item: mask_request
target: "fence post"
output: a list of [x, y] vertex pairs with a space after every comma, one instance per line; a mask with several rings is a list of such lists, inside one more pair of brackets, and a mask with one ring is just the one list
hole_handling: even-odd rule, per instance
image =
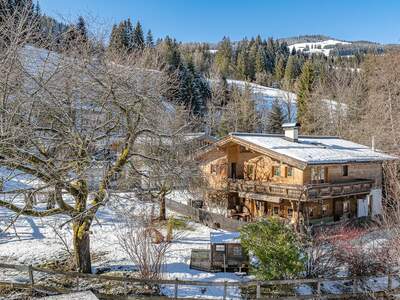
[[358, 280], [357, 279], [353, 279], [353, 293], [357, 293], [358, 291]]
[[226, 272], [226, 257], [224, 252], [223, 257], [224, 271], [225, 274]]
[[388, 273], [388, 290], [391, 290], [392, 288], [392, 274]]
[[223, 298], [225, 300], [227, 297], [227, 281], [224, 281], [224, 285]]
[[177, 299], [178, 299], [178, 278], [176, 278], [176, 281], [174, 287], [174, 298]]
[[321, 293], [321, 282], [319, 279], [317, 282], [317, 293], [318, 299], [320, 299]]
[[[128, 287], [127, 284], [128, 286], [128, 281], [126, 280], [124, 282], [124, 294], [127, 295], [128, 295]], [[128, 276], [127, 275], [123, 276], [126, 278], [124, 279], [128, 279]]]
[[31, 285], [32, 289], [33, 288], [34, 282], [34, 277], [33, 272], [32, 265], [29, 265], [28, 267], [29, 281]]
[[256, 289], [256, 299], [260, 299], [261, 297], [261, 293], [260, 284], [261, 283], [257, 282]]

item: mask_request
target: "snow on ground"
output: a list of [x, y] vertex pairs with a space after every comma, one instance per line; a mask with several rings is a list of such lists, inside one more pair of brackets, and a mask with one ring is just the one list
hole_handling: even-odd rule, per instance
[[330, 39], [328, 40], [317, 42], [312, 42], [296, 43], [288, 46], [290, 51], [294, 48], [295, 48], [297, 52], [298, 50], [303, 51], [309, 53], [321, 53], [325, 55], [325, 56], [329, 56], [331, 50], [332, 49], [328, 48], [339, 44], [347, 45], [352, 43], [336, 40]]
[[11, 170], [6, 168], [0, 167], [0, 181], [2, 185], [2, 191], [10, 192], [11, 191], [27, 189], [31, 188], [33, 186], [40, 187], [38, 186], [43, 185], [43, 183], [34, 177], [25, 173], [15, 170]]
[[[10, 228], [7, 232], [0, 232], [0, 262], [15, 264], [31, 264], [35, 265], [65, 257], [64, 247], [52, 228], [64, 223], [69, 218], [57, 216], [45, 218], [35, 218], [20, 216], [15, 223], [15, 229], [19, 236], [14, 233], [14, 228]], [[102, 254], [92, 262], [94, 271], [106, 269], [132, 271], [136, 269], [118, 245], [117, 232], [124, 229], [126, 225], [122, 216], [128, 214], [157, 213], [157, 205], [150, 202], [138, 202], [131, 193], [120, 193], [116, 201], [110, 201], [106, 207], [101, 208], [97, 215], [97, 221], [92, 225], [91, 245], [93, 253]], [[165, 278], [170, 279], [192, 280], [205, 282], [212, 281], [243, 281], [250, 280], [250, 276], [242, 277], [233, 273], [213, 273], [194, 270], [189, 268], [191, 249], [209, 249], [210, 233], [216, 231], [197, 223], [189, 222], [190, 229], [180, 233], [178, 239], [172, 244], [171, 249], [167, 254], [165, 268]], [[179, 286], [178, 297], [207, 298], [223, 298], [223, 287], [191, 286]], [[341, 282], [323, 282], [322, 292], [336, 293], [351, 290], [351, 286]], [[28, 281], [27, 274], [11, 270], [1, 270], [0, 275], [0, 280], [12, 280], [20, 282]], [[9, 222], [14, 218], [15, 214], [3, 208], [0, 208], [0, 229], [4, 230]], [[377, 277], [364, 283], [373, 290], [381, 289], [387, 285], [387, 277]], [[311, 294], [314, 290], [308, 285], [304, 284], [296, 287], [297, 292], [304, 295]], [[240, 289], [231, 287], [227, 289], [229, 299], [240, 299]], [[187, 201], [188, 193], [176, 192], [169, 197], [182, 202]], [[161, 290], [166, 295], [174, 297], [174, 286], [164, 285]], [[70, 244], [71, 233], [67, 226], [60, 232]], [[384, 238], [382, 234], [376, 233], [367, 237], [378, 242]], [[22, 203], [22, 197], [17, 197], [14, 203]], [[398, 280], [393, 280], [393, 287], [399, 286]], [[178, 215], [171, 211], [168, 211], [168, 215]]]
[[263, 86], [255, 83], [251, 83], [244, 81], [238, 80], [226, 79], [229, 85], [238, 87], [243, 89], [247, 86], [251, 88], [253, 98], [256, 103], [256, 109], [261, 112], [266, 110], [270, 110], [274, 101], [278, 100], [284, 112], [288, 117], [289, 121], [294, 121], [296, 114], [297, 109], [296, 102], [296, 94], [281, 89]]
[[[6, 233], [0, 233], [0, 260], [5, 263], [18, 264], [40, 264], [50, 260], [62, 258], [65, 252], [64, 247], [52, 228], [68, 220], [68, 218], [57, 216], [45, 218], [35, 218], [20, 216], [15, 223], [15, 228], [18, 233], [17, 237], [12, 227]], [[124, 211], [143, 213], [145, 211], [149, 212], [158, 210], [155, 204], [147, 202], [129, 201], [130, 194], [123, 194], [124, 199], [117, 201], [112, 205], [102, 208], [97, 215], [98, 222], [94, 222], [92, 226], [91, 245], [93, 253], [104, 253], [92, 263], [94, 271], [99, 268], [134, 270], [134, 267], [119, 246], [116, 232], [124, 228], [125, 224], [122, 220], [121, 215]], [[245, 279], [233, 273], [210, 273], [189, 269], [190, 254], [192, 248], [203, 249], [209, 249], [210, 233], [215, 230], [196, 223], [190, 223], [191, 230], [181, 233], [179, 239], [173, 243], [170, 251], [167, 255], [165, 269], [165, 277], [169, 279], [195, 280], [202, 281], [239, 281]], [[180, 286], [179, 291], [179, 296], [212, 298], [213, 297], [223, 297], [223, 287], [209, 287], [204, 290], [200, 287]], [[27, 281], [27, 274], [1, 270], [0, 275], [0, 280], [8, 280]], [[7, 223], [14, 218], [14, 214], [4, 208], [0, 208], [0, 229], [4, 230]], [[241, 291], [231, 287], [228, 291], [230, 298], [238, 297]], [[174, 286], [164, 286], [162, 290], [166, 295], [173, 296]], [[69, 243], [71, 239], [71, 231], [65, 227], [61, 232]], [[14, 201], [23, 202], [20, 198]], [[176, 215], [172, 212], [167, 211], [171, 215]]]

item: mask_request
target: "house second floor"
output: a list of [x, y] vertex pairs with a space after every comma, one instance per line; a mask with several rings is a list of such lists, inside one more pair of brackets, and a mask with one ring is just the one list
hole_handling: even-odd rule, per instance
[[257, 193], [284, 196], [289, 199], [299, 199], [302, 193], [306, 194], [308, 198], [318, 198], [366, 193], [375, 188], [382, 188], [382, 161], [395, 159], [395, 157], [376, 151], [368, 147], [334, 137], [298, 136], [296, 124], [287, 127], [284, 135], [233, 133], [204, 149], [199, 156], [202, 162], [201, 166], [210, 188], [224, 190], [251, 193]]

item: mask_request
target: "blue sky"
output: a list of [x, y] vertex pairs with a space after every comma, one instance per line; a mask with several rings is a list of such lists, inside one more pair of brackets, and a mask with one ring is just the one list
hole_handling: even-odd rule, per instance
[[400, 1], [394, 0], [271, 0], [112, 0], [39, 0], [43, 12], [59, 19], [74, 20], [79, 15], [87, 16], [91, 19], [95, 19], [98, 27], [107, 28], [112, 24], [128, 17], [135, 21], [140, 20], [145, 30], [151, 29], [155, 37], [172, 36], [181, 41], [203, 41], [214, 42], [218, 41], [225, 35], [235, 40], [260, 34], [264, 38], [271, 36], [275, 38], [294, 36], [308, 34], [323, 34], [346, 40], [369, 40], [384, 43], [400, 43]]

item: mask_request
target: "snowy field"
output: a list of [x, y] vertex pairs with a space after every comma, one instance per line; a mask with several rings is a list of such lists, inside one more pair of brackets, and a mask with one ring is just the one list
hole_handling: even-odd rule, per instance
[[[64, 247], [52, 228], [69, 220], [65, 217], [33, 218], [20, 216], [15, 223], [16, 236], [13, 227], [4, 233], [0, 233], [0, 262], [14, 264], [28, 264], [39, 265], [49, 261], [62, 259], [65, 255]], [[108, 206], [101, 209], [97, 216], [97, 220], [92, 227], [91, 244], [92, 252], [99, 255], [93, 261], [93, 271], [101, 270], [116, 271], [134, 271], [135, 267], [120, 248], [116, 233], [124, 229], [125, 224], [123, 215], [135, 213], [157, 213], [157, 208], [154, 203], [146, 202], [139, 202], [130, 198], [130, 194], [120, 194], [121, 198], [112, 202]], [[167, 253], [164, 277], [168, 279], [174, 279], [204, 281], [246, 281], [251, 277], [242, 277], [233, 273], [212, 273], [193, 270], [189, 269], [190, 253], [192, 248], [209, 249], [210, 233], [214, 230], [200, 224], [189, 222], [189, 230], [179, 232], [179, 239], [173, 242], [171, 250]], [[216, 299], [221, 299], [223, 295], [223, 287], [179, 286], [178, 297], [190, 297]], [[339, 294], [352, 288], [340, 282], [325, 282], [321, 288], [324, 293], [332, 293]], [[0, 275], [0, 280], [11, 280], [21, 282], [27, 282], [27, 275], [10, 270], [2, 271]], [[387, 285], [387, 278], [370, 279], [366, 284], [373, 290], [384, 289]], [[10, 211], [0, 208], [0, 228], [4, 229], [7, 223], [16, 216]], [[228, 299], [240, 299], [241, 291], [237, 288], [228, 288]], [[297, 293], [304, 294], [311, 294], [314, 290], [309, 286], [304, 284], [296, 287]], [[162, 293], [173, 298], [174, 292], [174, 286], [162, 286]], [[69, 243], [71, 236], [70, 231], [67, 227], [61, 232]], [[170, 197], [185, 202], [183, 193], [175, 193]], [[393, 280], [393, 286], [399, 286], [398, 280]], [[168, 211], [168, 215], [178, 216], [173, 211]], [[381, 237], [379, 234], [376, 238], [377, 243]]]

